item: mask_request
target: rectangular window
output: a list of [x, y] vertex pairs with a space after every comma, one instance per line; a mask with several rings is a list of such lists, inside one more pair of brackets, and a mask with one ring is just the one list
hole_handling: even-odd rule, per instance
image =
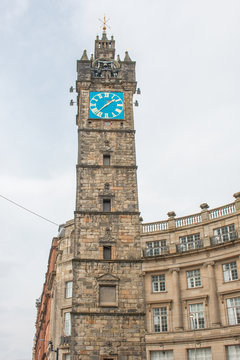
[[166, 332], [168, 331], [167, 314], [167, 309], [166, 307], [163, 307], [159, 308], [154, 308], [153, 311], [153, 318], [154, 332]]
[[103, 165], [110, 165], [110, 155], [103, 155]]
[[227, 359], [230, 360], [239, 360], [240, 358], [240, 345], [231, 345], [233, 346], [229, 346], [225, 347], [227, 348]]
[[109, 199], [103, 199], [103, 211], [106, 212], [110, 212], [111, 210], [111, 200]]
[[199, 287], [201, 286], [201, 282], [200, 271], [198, 268], [197, 270], [187, 271], [187, 282], [188, 288], [192, 288]]
[[167, 252], [166, 240], [157, 240], [159, 241], [155, 241], [147, 242], [146, 245], [146, 255], [148, 256], [152, 256], [166, 254]]
[[212, 348], [202, 348], [198, 349], [188, 349], [188, 360], [212, 360], [211, 349]]
[[180, 251], [187, 251], [200, 248], [202, 247], [202, 243], [200, 239], [200, 233], [196, 233], [196, 234], [189, 235], [184, 237], [180, 237], [179, 239], [180, 241], [180, 245], [179, 247]]
[[64, 356], [64, 360], [70, 360], [70, 354], [65, 354]]
[[67, 298], [71, 298], [72, 296], [72, 283], [73, 285], [72, 281], [68, 281], [66, 282], [65, 293], [65, 297]]
[[204, 308], [203, 303], [202, 302], [197, 304], [190, 304], [189, 307], [189, 311], [190, 325], [191, 329], [200, 329], [205, 328]]
[[152, 290], [153, 292], [157, 292], [166, 291], [165, 274], [160, 274], [162, 275], [158, 275], [152, 276]]
[[64, 312], [64, 335], [66, 336], [70, 336], [71, 334], [71, 316], [70, 312], [66, 312], [65, 314]]
[[99, 301], [101, 306], [116, 306], [116, 286], [108, 286], [100, 285], [99, 288]]
[[223, 269], [224, 281], [226, 282], [233, 281], [238, 279], [237, 265], [236, 260], [235, 262], [227, 263], [228, 264], [223, 264]]
[[214, 230], [214, 236], [211, 240], [212, 244], [216, 244], [225, 242], [230, 241], [236, 239], [237, 235], [236, 237], [235, 225], [234, 224], [230, 224], [232, 225], [229, 225], [215, 229]]
[[111, 246], [103, 246], [103, 259], [107, 260], [111, 260], [112, 257], [111, 252]]
[[235, 325], [240, 324], [240, 297], [234, 297], [236, 298], [231, 298], [227, 299], [227, 309], [228, 315], [229, 325]]
[[162, 351], [151, 351], [150, 354], [150, 360], [171, 360], [175, 359], [173, 357], [173, 351], [171, 350], [164, 350]]

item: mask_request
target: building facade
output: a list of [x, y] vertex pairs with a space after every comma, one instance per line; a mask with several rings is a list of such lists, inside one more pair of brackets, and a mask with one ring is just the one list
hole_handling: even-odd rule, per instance
[[[142, 224], [139, 217], [135, 147], [135, 135], [133, 113], [133, 96], [136, 91], [135, 64], [126, 52], [123, 62], [115, 53], [115, 42], [113, 36], [108, 40], [104, 26], [102, 37], [95, 40], [95, 52], [89, 59], [85, 50], [77, 65], [77, 79], [76, 83], [77, 101], [78, 154], [77, 173], [76, 205], [74, 219], [61, 226], [57, 242], [57, 251], [54, 260], [54, 273], [51, 269], [51, 286], [45, 286], [38, 305], [49, 316], [45, 319], [41, 318], [42, 311], [38, 310], [33, 360], [51, 359], [64, 360], [108, 360], [217, 359], [240, 359], [240, 312], [239, 261], [240, 193], [235, 194], [235, 202], [217, 209], [209, 210], [208, 204], [202, 204], [200, 213], [177, 219], [174, 212], [168, 212], [168, 220], [154, 223]], [[43, 338], [45, 346], [40, 345]], [[46, 302], [46, 293], [50, 301]]]

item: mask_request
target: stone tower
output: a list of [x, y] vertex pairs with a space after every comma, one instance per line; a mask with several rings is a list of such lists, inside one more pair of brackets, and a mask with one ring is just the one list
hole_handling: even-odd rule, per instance
[[78, 129], [78, 154], [76, 208], [74, 222], [74, 236], [72, 268], [73, 282], [71, 321], [71, 341], [70, 352], [73, 359], [90, 360], [134, 360], [145, 359], [144, 332], [144, 296], [140, 239], [140, 229], [136, 171], [135, 144], [135, 134], [133, 116], [133, 95], [136, 91], [135, 64], [126, 51], [124, 60], [115, 59], [115, 38], [107, 39], [106, 28], [103, 28], [102, 38], [96, 37], [94, 55], [89, 60], [86, 51], [77, 63], [78, 74], [76, 84], [78, 113], [76, 118]]

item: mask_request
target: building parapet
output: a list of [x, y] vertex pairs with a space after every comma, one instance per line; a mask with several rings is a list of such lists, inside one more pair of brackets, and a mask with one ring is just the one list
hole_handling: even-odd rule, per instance
[[236, 198], [235, 202], [216, 208], [209, 210], [208, 204], [204, 203], [200, 205], [202, 211], [198, 213], [189, 215], [183, 217], [175, 218], [176, 214], [172, 211], [167, 213], [169, 217], [168, 220], [164, 220], [156, 222], [147, 223], [143, 223], [141, 227], [142, 234], [157, 232], [164, 232], [177, 229], [186, 227], [196, 225], [218, 219], [227, 216], [234, 214], [240, 210], [240, 192], [239, 192], [232, 195]]

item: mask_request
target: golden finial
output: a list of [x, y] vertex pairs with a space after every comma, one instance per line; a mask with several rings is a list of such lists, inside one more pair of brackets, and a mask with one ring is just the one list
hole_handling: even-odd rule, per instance
[[107, 28], [111, 29], [110, 28], [107, 24], [107, 22], [111, 19], [108, 18], [106, 21], [106, 16], [104, 13], [104, 19], [103, 20], [99, 19], [99, 21], [104, 25], [101, 25], [103, 31], [104, 33], [107, 29]]

